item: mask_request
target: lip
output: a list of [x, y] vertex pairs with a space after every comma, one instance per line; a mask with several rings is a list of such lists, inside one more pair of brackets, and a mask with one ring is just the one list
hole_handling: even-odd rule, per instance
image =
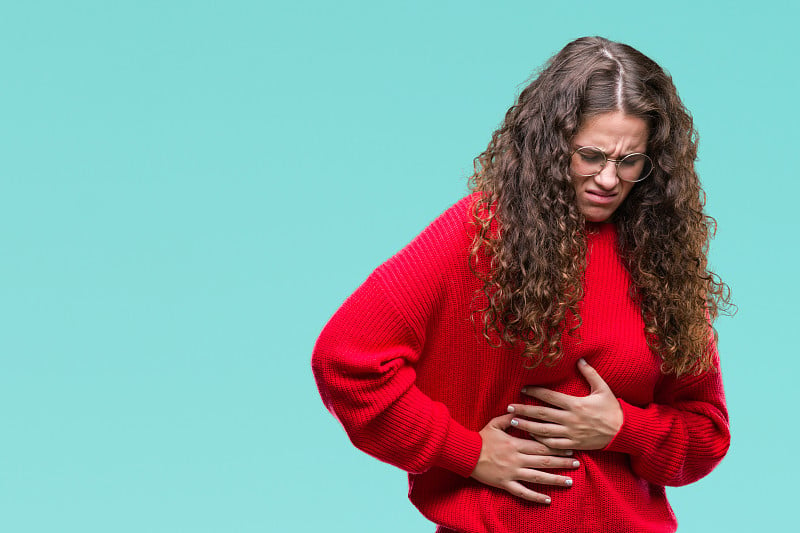
[[585, 190], [585, 195], [588, 201], [595, 204], [604, 204], [613, 203], [618, 193], [604, 193], [595, 191]]

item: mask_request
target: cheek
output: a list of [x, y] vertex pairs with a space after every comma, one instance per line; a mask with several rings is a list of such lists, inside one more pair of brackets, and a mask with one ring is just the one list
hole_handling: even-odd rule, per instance
[[581, 176], [576, 176], [570, 173], [570, 179], [572, 187], [576, 193], [581, 189], [582, 185], [588, 179]]
[[628, 196], [635, 184], [627, 182], [623, 182], [620, 196], [621, 194], [621, 200], [624, 201], [624, 199]]

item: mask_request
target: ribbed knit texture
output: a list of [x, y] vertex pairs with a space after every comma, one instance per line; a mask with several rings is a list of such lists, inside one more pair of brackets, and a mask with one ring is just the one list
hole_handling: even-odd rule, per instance
[[[363, 451], [409, 472], [411, 500], [425, 516], [440, 526], [438, 531], [489, 532], [672, 532], [678, 524], [665, 497], [664, 486], [689, 484], [710, 472], [727, 452], [730, 435], [716, 349], [714, 355], [716, 370], [698, 376], [677, 379], [659, 373], [660, 360], [647, 347], [639, 308], [629, 295], [630, 278], [616, 253], [616, 232], [612, 224], [593, 225], [588, 237], [589, 254], [580, 312], [582, 324], [575, 334], [563, 336], [564, 356], [556, 366], [525, 369], [520, 347], [491, 347], [480, 334], [480, 324], [470, 321], [476, 291], [481, 285], [469, 268], [469, 250], [473, 233], [468, 196], [444, 213], [405, 248], [377, 269], [328, 322], [316, 345], [311, 363], [323, 401], [344, 427], [353, 443]], [[519, 392], [524, 385], [544, 386], [570, 395], [587, 395], [590, 388], [575, 366], [581, 356], [597, 370], [618, 397], [624, 413], [623, 427], [605, 450], [574, 452], [581, 465], [577, 470], [550, 470], [573, 478], [572, 488], [532, 485], [533, 489], [553, 497], [550, 506], [530, 503], [468, 477], [477, 463], [482, 443], [478, 432], [494, 417], [504, 414], [509, 403], [535, 402]]]

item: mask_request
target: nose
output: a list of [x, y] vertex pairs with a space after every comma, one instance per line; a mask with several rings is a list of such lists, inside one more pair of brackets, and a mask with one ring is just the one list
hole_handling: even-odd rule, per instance
[[616, 186], [618, 181], [616, 163], [609, 161], [598, 174], [594, 175], [594, 181], [597, 186], [605, 190], [611, 190]]

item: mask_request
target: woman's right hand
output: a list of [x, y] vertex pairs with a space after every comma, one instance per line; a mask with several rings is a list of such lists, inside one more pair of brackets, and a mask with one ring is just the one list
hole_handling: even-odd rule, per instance
[[482, 446], [478, 463], [470, 476], [485, 484], [499, 488], [526, 500], [544, 504], [550, 504], [550, 498], [526, 487], [522, 482], [569, 487], [573, 484], [571, 478], [544, 472], [540, 469], [565, 468], [575, 468], [579, 466], [579, 461], [569, 457], [572, 451], [553, 449], [531, 439], [523, 439], [511, 436], [505, 431], [512, 426], [513, 413], [493, 418], [480, 432]]

